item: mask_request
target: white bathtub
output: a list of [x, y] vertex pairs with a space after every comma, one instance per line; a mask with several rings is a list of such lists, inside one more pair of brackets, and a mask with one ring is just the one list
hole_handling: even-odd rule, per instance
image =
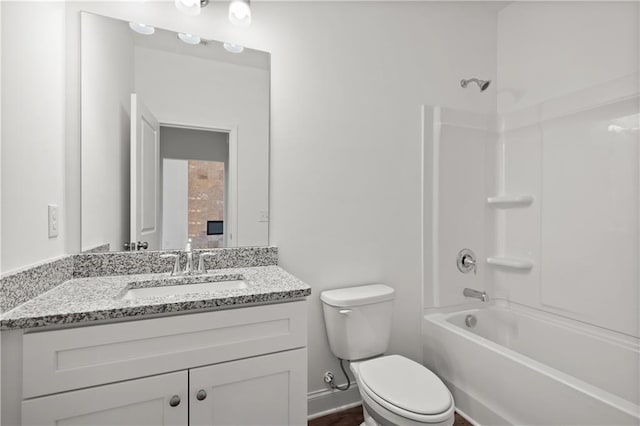
[[[423, 325], [425, 365], [440, 376], [450, 388], [460, 412], [479, 424], [550, 425], [640, 425], [640, 354], [638, 340], [573, 321], [514, 305], [492, 303], [480, 309], [425, 315]], [[478, 321], [472, 329], [464, 324], [467, 315], [474, 315]]]

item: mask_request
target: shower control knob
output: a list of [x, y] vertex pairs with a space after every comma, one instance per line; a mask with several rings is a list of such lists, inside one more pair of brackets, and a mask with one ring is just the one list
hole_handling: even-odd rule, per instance
[[172, 396], [169, 402], [169, 405], [172, 407], [176, 407], [180, 404], [181, 400], [179, 396], [177, 395], [173, 395], [175, 396]]
[[466, 267], [472, 267], [475, 265], [475, 261], [471, 256], [467, 255], [464, 255], [462, 259], [462, 265]]
[[207, 396], [207, 392], [204, 390], [202, 389], [198, 391], [196, 395], [196, 399], [199, 401], [205, 400]]
[[468, 273], [472, 271], [476, 274], [477, 272], [477, 263], [475, 253], [471, 250], [466, 248], [461, 250], [458, 254], [456, 263], [459, 271], [463, 273]]

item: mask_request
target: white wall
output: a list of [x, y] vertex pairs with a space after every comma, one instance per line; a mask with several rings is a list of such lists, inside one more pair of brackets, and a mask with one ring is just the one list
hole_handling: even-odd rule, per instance
[[237, 129], [238, 138], [237, 185], [238, 189], [237, 226], [236, 246], [263, 246], [268, 244], [268, 222], [260, 222], [260, 210], [268, 210], [269, 170], [269, 70], [238, 65], [158, 50], [136, 47], [136, 91], [161, 123], [183, 124], [206, 128]]
[[[194, 19], [177, 13], [171, 3], [68, 3], [68, 135], [67, 148], [59, 147], [59, 155], [67, 153], [67, 207], [71, 236], [77, 235], [80, 224], [75, 212], [79, 212], [79, 138], [76, 129], [79, 95], [77, 91], [77, 12], [78, 8], [242, 44], [272, 53], [271, 85], [270, 242], [280, 247], [280, 264], [314, 287], [309, 306], [309, 390], [326, 389], [321, 376], [327, 368], [337, 372], [338, 365], [328, 348], [318, 296], [323, 289], [372, 282], [385, 282], [397, 290], [391, 351], [421, 360], [420, 327], [422, 293], [421, 272], [421, 126], [420, 107], [422, 103], [490, 113], [496, 109], [495, 92], [490, 90], [480, 97], [477, 91], [460, 89], [459, 81], [463, 76], [496, 76], [496, 10], [478, 3], [396, 2], [253, 3], [254, 24], [248, 29], [233, 28], [226, 22], [226, 3], [213, 3]], [[71, 251], [79, 239], [68, 243]], [[56, 190], [62, 191], [63, 183], [59, 181]], [[39, 98], [32, 94], [29, 101]]]
[[212, 161], [225, 163], [226, 169], [229, 155], [229, 137], [227, 133], [201, 130], [180, 128], [161, 126], [160, 135], [160, 158], [168, 158], [190, 160]]
[[499, 245], [504, 255], [533, 259], [535, 267], [528, 273], [495, 271], [496, 296], [635, 336], [639, 335], [638, 245], [640, 237], [639, 132], [633, 131], [611, 132], [609, 126], [640, 127], [640, 114], [638, 77], [640, 48], [638, 2], [574, 3], [513, 3], [499, 13], [498, 38], [499, 105], [504, 129], [502, 146], [501, 185], [506, 193], [530, 193], [536, 198], [532, 207], [505, 212], [501, 224], [503, 232]]
[[296, 34], [289, 40], [277, 40], [288, 47], [285, 51], [274, 46], [272, 61], [273, 80], [272, 225], [273, 240], [280, 248], [282, 265], [310, 283], [315, 290], [310, 303], [309, 390], [322, 389], [321, 373], [328, 368], [338, 371], [327, 345], [318, 296], [323, 289], [372, 282], [385, 282], [397, 290], [396, 306], [390, 350], [419, 360], [422, 348], [416, 338], [420, 333], [421, 287], [420, 224], [420, 105], [425, 103], [481, 110], [495, 107], [495, 97], [490, 91], [485, 98], [459, 88], [459, 79], [464, 75], [495, 75], [494, 35], [494, 14], [478, 5], [409, 3], [341, 4], [334, 5], [288, 6], [301, 14], [283, 24], [283, 34]]
[[134, 51], [133, 38], [126, 22], [110, 20], [91, 14], [83, 14], [81, 23], [82, 33], [81, 53], [82, 57], [81, 79], [82, 127], [81, 133], [82, 141], [81, 157], [82, 177], [82, 250], [88, 250], [110, 242], [111, 250], [123, 250], [122, 244], [131, 240], [130, 235], [130, 123], [131, 95], [134, 91]]
[[[2, 198], [2, 172], [1, 174], [2, 157], [2, 102], [0, 102], [0, 273], [3, 271], [2, 266], [2, 204], [1, 202]], [[2, 57], [2, 26], [2, 11], [3, 7], [1, 2], [0, 5], [0, 60]], [[0, 67], [0, 100], [2, 97], [2, 67]], [[2, 418], [2, 403], [1, 405], [2, 398], [1, 385], [0, 388], [0, 418]], [[2, 349], [1, 338], [0, 341], [0, 367], [2, 364]], [[0, 383], [2, 383], [1, 370], [0, 372]]]
[[[65, 198], [65, 9], [62, 3], [3, 2], [2, 7], [2, 162], [1, 167], [2, 179], [2, 271], [7, 272], [64, 254], [66, 229], [64, 217], [66, 207]], [[47, 204], [58, 204], [61, 221], [57, 238], [48, 239]], [[25, 28], [38, 28], [38, 31], [25, 31]]]
[[162, 160], [162, 178], [163, 182], [162, 191], [162, 209], [163, 249], [170, 248], [181, 248], [185, 247], [188, 237], [188, 160], [179, 160], [166, 158]]
[[424, 103], [490, 111], [495, 105], [495, 95], [489, 91], [485, 97], [459, 88], [459, 79], [465, 75], [495, 75], [495, 15], [479, 5], [424, 3], [337, 4], [283, 5], [274, 15], [281, 20], [282, 34], [274, 44], [272, 59], [273, 90], [272, 211], [272, 242], [279, 246], [283, 266], [312, 285], [314, 293], [310, 299], [309, 390], [323, 389], [322, 372], [329, 368], [337, 372], [337, 365], [328, 348], [318, 296], [323, 289], [382, 281], [396, 288], [397, 295], [390, 351], [421, 360], [420, 331], [421, 294], [420, 217], [420, 105]]
[[608, 1], [586, 2], [514, 2], [499, 12], [498, 27], [498, 83], [499, 87], [498, 106], [499, 112], [503, 113], [537, 105], [545, 101], [608, 82], [617, 78], [636, 72], [638, 67], [638, 23], [637, 2], [622, 2]]

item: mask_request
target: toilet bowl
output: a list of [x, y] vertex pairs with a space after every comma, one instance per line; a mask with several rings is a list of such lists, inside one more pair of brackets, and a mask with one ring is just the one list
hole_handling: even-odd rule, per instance
[[360, 362], [351, 362], [351, 370], [355, 376], [363, 403], [365, 418], [363, 425], [370, 426], [382, 425], [415, 426], [425, 425], [442, 426], [453, 426], [455, 408], [452, 396], [449, 391], [438, 377], [425, 367], [413, 361], [398, 355], [388, 355]]
[[355, 376], [363, 402], [364, 426], [418, 426], [422, 425], [449, 426], [453, 425], [455, 408], [453, 397], [442, 381], [430, 370], [416, 362], [398, 355], [382, 355], [387, 350], [391, 329], [392, 305], [395, 291], [387, 286], [378, 284], [325, 291], [321, 293], [321, 298], [329, 342], [332, 352], [340, 359], [350, 361], [351, 370]]

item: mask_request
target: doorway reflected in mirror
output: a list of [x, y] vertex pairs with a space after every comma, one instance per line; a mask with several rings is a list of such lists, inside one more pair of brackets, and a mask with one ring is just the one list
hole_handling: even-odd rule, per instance
[[225, 230], [228, 193], [228, 173], [232, 168], [229, 164], [229, 142], [228, 133], [213, 131], [161, 126], [160, 149], [162, 165], [162, 219], [163, 238], [162, 249], [179, 249], [184, 247], [190, 238], [192, 242], [192, 248], [199, 249], [224, 247], [228, 245]]

